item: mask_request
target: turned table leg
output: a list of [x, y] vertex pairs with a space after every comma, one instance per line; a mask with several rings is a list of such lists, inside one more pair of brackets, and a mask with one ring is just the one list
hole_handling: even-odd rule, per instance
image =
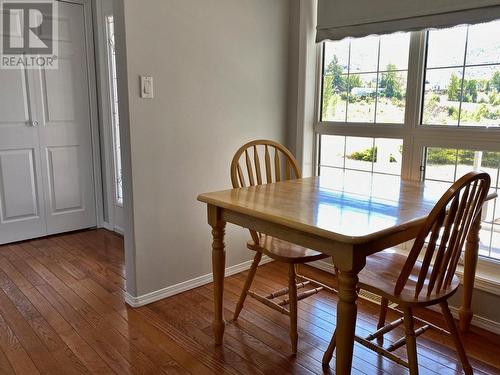
[[356, 306], [357, 293], [356, 289], [358, 281], [357, 273], [353, 272], [346, 272], [341, 270], [338, 274], [339, 298], [337, 305], [336, 346], [337, 353], [336, 356], [336, 373], [340, 375], [351, 374], [354, 341], [357, 313], [357, 304]]
[[479, 238], [481, 227], [481, 211], [478, 215], [471, 228], [465, 245], [464, 262], [463, 291], [463, 300], [462, 305], [459, 311], [459, 319], [460, 317], [459, 326], [461, 331], [466, 332], [469, 330], [473, 314], [471, 306], [472, 302], [472, 296], [478, 258], [480, 238]]
[[208, 211], [209, 223], [212, 227], [212, 235], [213, 239], [212, 246], [212, 262], [213, 272], [214, 294], [214, 317], [213, 326], [215, 341], [216, 345], [222, 345], [225, 325], [225, 322], [223, 314], [223, 299], [225, 264], [225, 246], [224, 242], [225, 228], [226, 223], [220, 219], [220, 209], [209, 205]]

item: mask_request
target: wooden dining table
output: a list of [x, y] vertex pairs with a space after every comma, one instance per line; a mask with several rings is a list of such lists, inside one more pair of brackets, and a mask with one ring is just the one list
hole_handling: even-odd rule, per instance
[[[333, 262], [338, 269], [337, 337], [336, 374], [349, 374], [351, 369], [357, 309], [356, 305], [358, 274], [365, 266], [366, 258], [372, 254], [414, 239], [427, 216], [449, 185], [443, 183], [406, 181], [394, 176], [371, 174], [353, 174], [346, 172], [334, 177], [324, 176], [285, 181], [269, 184], [208, 193], [199, 195], [198, 200], [207, 204], [208, 214], [208, 223], [212, 228], [212, 252], [214, 291], [214, 319], [213, 326], [216, 344], [222, 344], [224, 332], [223, 300], [225, 261], [225, 247], [224, 240], [226, 223], [231, 223], [319, 251], [332, 257]], [[462, 306], [460, 310], [461, 328], [467, 330], [472, 317], [471, 300], [479, 246], [480, 217], [478, 217], [467, 239], [464, 258], [464, 293]], [[490, 194], [489, 199], [495, 198], [496, 194]]]

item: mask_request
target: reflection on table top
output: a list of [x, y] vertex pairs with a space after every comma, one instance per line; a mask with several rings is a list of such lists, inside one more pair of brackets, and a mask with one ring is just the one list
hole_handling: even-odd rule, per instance
[[424, 182], [405, 181], [396, 176], [371, 174], [361, 175], [345, 173], [339, 178], [315, 177], [231, 190], [202, 194], [197, 198], [202, 202], [303, 231], [309, 233], [349, 243], [362, 243], [384, 232], [398, 232], [423, 221], [449, 185]]

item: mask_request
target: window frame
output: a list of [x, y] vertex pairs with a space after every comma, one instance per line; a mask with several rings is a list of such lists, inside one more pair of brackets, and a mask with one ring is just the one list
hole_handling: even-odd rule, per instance
[[[424, 160], [426, 147], [443, 147], [473, 149], [500, 152], [500, 126], [484, 127], [465, 125], [458, 126], [426, 125], [422, 124], [422, 118], [424, 95], [424, 81], [427, 49], [428, 31], [416, 31], [411, 33], [409, 51], [405, 120], [403, 124], [352, 123], [329, 121], [322, 121], [321, 116], [324, 60], [323, 56], [324, 48], [324, 43], [318, 44], [316, 49], [317, 57], [316, 91], [314, 132], [316, 140], [315, 155], [315, 173], [319, 175], [320, 169], [321, 135], [332, 135], [383, 138], [395, 138], [403, 140], [402, 168], [401, 173], [401, 178], [419, 181], [423, 181], [423, 174]], [[500, 261], [491, 258], [480, 256], [479, 263], [500, 269]]]

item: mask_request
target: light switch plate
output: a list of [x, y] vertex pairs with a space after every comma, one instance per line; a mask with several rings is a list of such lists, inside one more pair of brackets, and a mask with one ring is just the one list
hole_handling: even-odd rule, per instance
[[140, 78], [140, 82], [141, 98], [146, 99], [153, 99], [154, 97], [153, 77], [151, 76], [141, 76]]

